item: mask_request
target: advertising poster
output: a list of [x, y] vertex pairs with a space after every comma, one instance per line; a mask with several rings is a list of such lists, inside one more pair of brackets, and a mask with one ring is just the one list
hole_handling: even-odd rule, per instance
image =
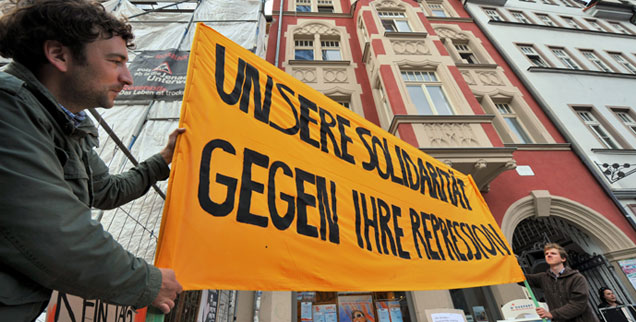
[[215, 322], [216, 318], [218, 303], [218, 290], [202, 290], [201, 301], [197, 322]]
[[635, 290], [636, 288], [636, 259], [630, 259], [626, 260], [622, 260], [618, 262], [621, 268], [631, 283], [631, 284]]
[[375, 322], [375, 316], [373, 310], [372, 299], [371, 295], [347, 295], [345, 296], [339, 296], [338, 300], [339, 312], [339, 322]]
[[324, 305], [316, 305], [312, 308], [314, 309], [313, 316], [313, 322], [337, 322], [337, 311], [336, 304], [326, 304]]
[[136, 99], [152, 99], [168, 101], [173, 100], [181, 100], [185, 89], [186, 78], [189, 54], [188, 51], [164, 50], [160, 51], [142, 51], [131, 62], [129, 69], [133, 77], [133, 84], [125, 86], [118, 96], [118, 100]]
[[435, 313], [433, 314], [432, 315], [432, 322], [465, 322], [465, 320], [462, 314], [452, 313]]
[[375, 303], [377, 309], [380, 322], [403, 322], [402, 311], [401, 313], [400, 303], [397, 301], [379, 301]]
[[310, 302], [301, 302], [301, 321], [305, 322], [306, 321], [312, 321], [312, 303]]
[[[156, 265], [174, 269], [184, 289], [371, 291], [451, 289], [522, 281], [524, 277], [510, 246], [488, 208], [473, 179], [424, 153], [226, 38], [206, 25], [198, 24], [190, 54], [186, 85], [179, 126], [188, 129], [177, 141], [158, 241]], [[387, 272], [401, 272], [385, 279]]]

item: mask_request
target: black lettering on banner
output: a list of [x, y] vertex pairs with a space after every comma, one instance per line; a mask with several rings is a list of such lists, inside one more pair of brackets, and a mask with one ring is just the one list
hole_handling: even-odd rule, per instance
[[489, 229], [489, 228], [482, 224], [481, 227], [489, 240], [496, 248], [501, 254], [505, 256], [506, 254], [500, 249], [502, 248], [506, 251], [509, 256], [510, 252], [504, 241], [500, 238], [491, 224], [489, 224], [490, 230]]
[[[453, 246], [449, 239], [449, 232], [446, 226], [446, 224], [443, 218], [438, 218], [439, 221], [440, 231], [442, 235], [448, 256], [451, 260], [456, 260], [457, 255]], [[452, 255], [455, 254], [455, 257]]]
[[431, 163], [427, 162], [426, 162], [429, 173], [431, 175], [431, 179], [434, 184], [434, 187], [437, 191], [438, 197], [439, 195], [439, 200], [446, 202], [448, 202], [445, 192], [444, 193], [443, 177], [437, 172], [438, 168], [434, 167]]
[[[489, 258], [486, 253], [487, 252], [493, 256], [496, 256], [497, 252], [494, 245], [493, 245], [491, 240], [488, 237], [479, 227], [475, 225], [471, 225], [471, 230], [475, 239], [479, 244], [486, 252], [484, 252], [484, 256], [488, 259]], [[488, 248], [482, 239], [478, 236], [477, 232], [481, 233], [481, 235], [485, 237], [486, 241], [490, 244], [491, 248]]]
[[462, 208], [466, 209], [466, 206], [464, 202], [463, 197], [459, 189], [458, 184], [457, 182], [462, 180], [457, 179], [454, 175], [454, 173], [451, 169], [449, 172], [451, 176], [452, 180], [452, 194], [451, 192], [452, 197], [455, 201], [454, 205], [458, 206], [457, 205], [458, 201], [460, 203]]
[[280, 199], [287, 203], [287, 210], [284, 216], [281, 217], [276, 207], [276, 188], [275, 179], [278, 169], [282, 169], [283, 174], [291, 178], [293, 173], [289, 166], [281, 161], [274, 161], [270, 167], [268, 185], [268, 205], [273, 225], [280, 230], [284, 230], [288, 228], [293, 221], [295, 214], [295, 198], [291, 195], [280, 192]]
[[219, 217], [228, 215], [234, 207], [234, 201], [237, 184], [237, 179], [220, 174], [216, 174], [216, 182], [227, 187], [227, 192], [225, 201], [219, 204], [210, 199], [210, 170], [212, 153], [215, 149], [219, 148], [225, 152], [234, 155], [236, 154], [234, 147], [227, 141], [220, 139], [215, 139], [207, 143], [203, 148], [199, 173], [198, 199], [201, 208], [210, 214]]
[[338, 220], [337, 210], [336, 187], [336, 183], [330, 180], [331, 204], [331, 208], [329, 204], [329, 196], [327, 192], [325, 178], [320, 176], [316, 176], [316, 181], [318, 205], [321, 220], [320, 233], [321, 240], [326, 240], [326, 236], [327, 226], [329, 229], [329, 239], [333, 244], [339, 244], [339, 228], [337, 224]]
[[252, 181], [252, 164], [267, 169], [269, 165], [269, 157], [253, 150], [245, 148], [244, 153], [243, 169], [237, 214], [237, 221], [263, 227], [268, 227], [268, 218], [266, 217], [257, 215], [250, 212], [251, 206], [252, 192], [264, 193], [264, 184], [258, 182]]
[[458, 237], [464, 244], [468, 253], [464, 255], [464, 254], [460, 252], [460, 256], [464, 256], [468, 261], [473, 259], [474, 256], [472, 251], [468, 244], [465, 240], [461, 235], [457, 229], [459, 225], [461, 230], [461, 228], [460, 223], [454, 221], [452, 226], [454, 233], [454, 235]]
[[454, 245], [454, 250], [458, 259], [459, 260], [463, 261], [467, 261], [467, 260], [466, 256], [462, 253], [457, 245], [456, 229], [455, 231], [454, 226], [454, 225], [458, 223], [453, 221], [446, 219], [447, 227], [452, 243], [453, 247]]
[[388, 205], [383, 199], [371, 197], [371, 200], [373, 207], [374, 214], [376, 211], [376, 201], [377, 203], [377, 210], [380, 223], [381, 237], [383, 249], [384, 250], [380, 253], [389, 254], [387, 246], [387, 238], [389, 239], [391, 251], [394, 256], [396, 255], [396, 246], [393, 238], [392, 233], [388, 225], [391, 216], [390, 211]]
[[215, 75], [217, 91], [221, 99], [228, 105], [235, 105], [238, 101], [241, 95], [241, 84], [243, 86], [245, 66], [246, 63], [243, 59], [239, 58], [237, 70], [237, 76], [233, 90], [228, 94], [224, 92], [225, 69], [225, 47], [218, 44], [216, 46], [216, 54]]
[[[332, 115], [326, 110], [320, 107], [319, 112], [321, 121], [320, 124], [320, 137], [321, 151], [329, 153], [328, 144], [328, 137], [331, 142], [334, 149], [334, 153], [338, 158], [342, 158], [339, 148], [334, 135], [330, 128], [336, 127], [336, 121]], [[329, 120], [326, 119], [329, 118]]]
[[472, 210], [472, 208], [468, 199], [465, 192], [464, 187], [464, 183], [462, 180], [458, 180], [458, 184], [462, 193], [463, 198], [465, 203], [466, 203], [466, 209], [471, 210]]
[[407, 187], [409, 187], [409, 182], [408, 184], [405, 166], [402, 156], [401, 150], [399, 146], [395, 145], [395, 151], [399, 162], [402, 175], [402, 178], [400, 179], [400, 183]]
[[307, 211], [306, 206], [316, 207], [316, 198], [312, 195], [305, 193], [304, 183], [307, 182], [315, 185], [316, 179], [315, 175], [300, 169], [296, 167], [296, 171], [297, 201], [297, 232], [300, 234], [311, 237], [318, 237], [318, 229], [314, 226], [308, 225]]
[[283, 98], [287, 103], [294, 116], [295, 123], [292, 127], [285, 129], [283, 128], [272, 120], [271, 119], [269, 123], [271, 127], [284, 133], [290, 135], [295, 135], [299, 130], [299, 116], [297, 111], [295, 107], [290, 99], [285, 92], [291, 93], [292, 97], [296, 93], [287, 86], [279, 82], [276, 86], [279, 92]]
[[440, 225], [440, 221], [434, 214], [430, 214], [430, 219], [433, 232], [432, 234], [435, 239], [437, 245], [437, 249], [441, 258], [441, 260], [445, 260], [445, 256], [441, 245], [439, 236], [438, 235], [438, 231], [439, 231], [441, 227]]
[[[452, 205], [457, 206], [457, 201], [453, 199], [451, 188], [451, 183], [449, 173], [441, 169], [438, 167], [436, 167], [438, 174], [440, 178], [443, 183], [441, 189], [446, 192], [448, 192], [444, 194], [447, 195]], [[445, 185], [443, 184], [445, 181]]]
[[[460, 226], [461, 230], [464, 234], [470, 240], [473, 245], [475, 249], [475, 259], [479, 261], [482, 257], [482, 252], [481, 247], [480, 247], [478, 242], [476, 241], [475, 240], [472, 234], [472, 232], [469, 225], [465, 223], [461, 223]], [[485, 257], [488, 258], [487, 255], [484, 254]]]
[[353, 143], [353, 141], [346, 133], [345, 126], [350, 128], [350, 122], [348, 119], [344, 118], [337, 114], [336, 119], [337, 117], [338, 128], [340, 135], [341, 141], [342, 159], [352, 164], [356, 164], [355, 163], [354, 157], [348, 153], [348, 143]]
[[362, 163], [363, 169], [370, 171], [378, 167], [378, 160], [377, 156], [372, 147], [369, 143], [364, 136], [370, 136], [370, 132], [368, 129], [361, 127], [357, 127], [356, 130], [360, 139], [363, 143], [368, 152], [369, 156], [369, 161]]
[[[438, 254], [438, 252], [433, 251], [431, 247], [431, 241], [433, 237], [432, 233], [429, 230], [426, 224], [427, 220], [431, 221], [431, 226], [432, 224], [431, 218], [432, 214], [428, 214], [423, 212], [421, 212], [422, 220], [422, 227], [426, 241], [425, 246], [426, 244], [427, 250], [427, 254], [430, 253], [433, 260], [440, 260], [444, 259]], [[439, 241], [437, 241], [438, 245], [439, 248]]]
[[358, 246], [360, 248], [364, 248], [363, 240], [362, 238], [361, 231], [362, 217], [360, 209], [359, 193], [355, 190], [352, 190], [352, 194], [355, 211], [355, 222], [356, 234]]
[[378, 174], [382, 179], [386, 179], [389, 178], [391, 170], [391, 163], [390, 165], [391, 159], [389, 155], [388, 157], [388, 151], [385, 150], [384, 147], [378, 137], [374, 136], [373, 135], [372, 140], [373, 153], [379, 161], [378, 155], [378, 150], [377, 146], [382, 151], [386, 162], [385, 161], [386, 167], [386, 172], [383, 172], [380, 168], [379, 162], [377, 164], [376, 162], [376, 167]]
[[410, 259], [410, 254], [408, 251], [404, 251], [401, 241], [401, 239], [404, 235], [403, 230], [398, 224], [398, 217], [401, 217], [401, 208], [395, 205], [391, 205], [392, 211], [393, 225], [396, 243], [397, 244], [398, 254], [400, 258]]
[[379, 253], [382, 253], [382, 249], [380, 243], [380, 231], [378, 219], [378, 216], [374, 202], [372, 202], [373, 210], [372, 212], [373, 218], [371, 219], [368, 218], [367, 204], [365, 196], [362, 192], [360, 195], [361, 199], [364, 221], [365, 231], [365, 235], [367, 247], [368, 250], [372, 251], [371, 245], [369, 237], [369, 229], [370, 227], [374, 229], [376, 248]]
[[[420, 193], [425, 195], [425, 188], [428, 187], [429, 192], [429, 196], [433, 198], [438, 199], [438, 187], [437, 182], [435, 178], [437, 173], [429, 174], [428, 167], [431, 163], [426, 162], [426, 166], [421, 158], [418, 158], [418, 166], [419, 174], [422, 180], [420, 188]], [[423, 184], [426, 182], [426, 186]]]
[[427, 247], [426, 248], [426, 243], [419, 229], [420, 227], [420, 218], [418, 212], [410, 207], [409, 212], [411, 225], [411, 229], [415, 247], [419, 258], [423, 258], [420, 250], [419, 243], [423, 244], [428, 259], [431, 259], [430, 254]]
[[317, 141], [311, 138], [309, 127], [309, 123], [317, 124], [317, 120], [310, 116], [310, 110], [317, 112], [317, 105], [313, 102], [303, 96], [299, 94], [300, 110], [300, 139], [305, 142], [317, 148], [320, 147], [320, 143]]
[[[410, 189], [417, 191], [420, 187], [420, 175], [417, 174], [417, 167], [409, 155], [406, 150], [402, 150], [402, 158], [404, 159], [405, 169], [407, 176]], [[412, 171], [416, 172], [414, 175]]]

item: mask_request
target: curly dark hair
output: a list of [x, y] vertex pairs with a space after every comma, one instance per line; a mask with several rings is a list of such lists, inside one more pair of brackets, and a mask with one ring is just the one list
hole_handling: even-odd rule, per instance
[[6, 58], [11, 58], [35, 72], [47, 62], [43, 49], [43, 45], [46, 40], [55, 40], [70, 48], [72, 55], [81, 62], [85, 61], [84, 51], [85, 45], [101, 37], [108, 39], [118, 35], [126, 41], [128, 49], [133, 47], [132, 41], [134, 37], [130, 25], [107, 12], [101, 4], [87, 0], [14, 0], [14, 8], [0, 18], [0, 55]]

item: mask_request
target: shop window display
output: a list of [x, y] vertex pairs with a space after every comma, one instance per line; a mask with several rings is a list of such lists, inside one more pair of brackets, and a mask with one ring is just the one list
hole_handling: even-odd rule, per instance
[[297, 322], [411, 322], [409, 308], [406, 297], [406, 292], [297, 292], [296, 295]]

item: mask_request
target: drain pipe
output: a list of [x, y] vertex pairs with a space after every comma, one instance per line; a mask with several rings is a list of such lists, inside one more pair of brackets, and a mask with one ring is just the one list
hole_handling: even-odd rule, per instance
[[280, 0], [279, 16], [278, 27], [276, 44], [275, 61], [274, 65], [278, 68], [280, 67], [278, 65], [279, 61], [280, 42], [282, 25], [283, 10], [283, 6], [284, 0]]
[[[548, 108], [549, 104], [545, 101], [519, 68], [514, 64], [512, 60], [490, 33], [482, 21], [478, 19], [474, 19], [474, 21], [510, 67], [533, 97], [538, 104], [565, 139], [570, 143], [574, 151], [577, 156], [589, 170], [595, 179], [599, 182], [601, 187], [615, 204], [634, 230], [636, 230], [636, 223], [630, 217], [630, 215], [606, 184], [603, 177], [599, 175], [591, 161], [586, 158], [583, 150], [579, 144], [571, 136], [564, 125], [550, 108]], [[474, 17], [472, 10], [464, 3], [464, 7], [470, 15]]]

